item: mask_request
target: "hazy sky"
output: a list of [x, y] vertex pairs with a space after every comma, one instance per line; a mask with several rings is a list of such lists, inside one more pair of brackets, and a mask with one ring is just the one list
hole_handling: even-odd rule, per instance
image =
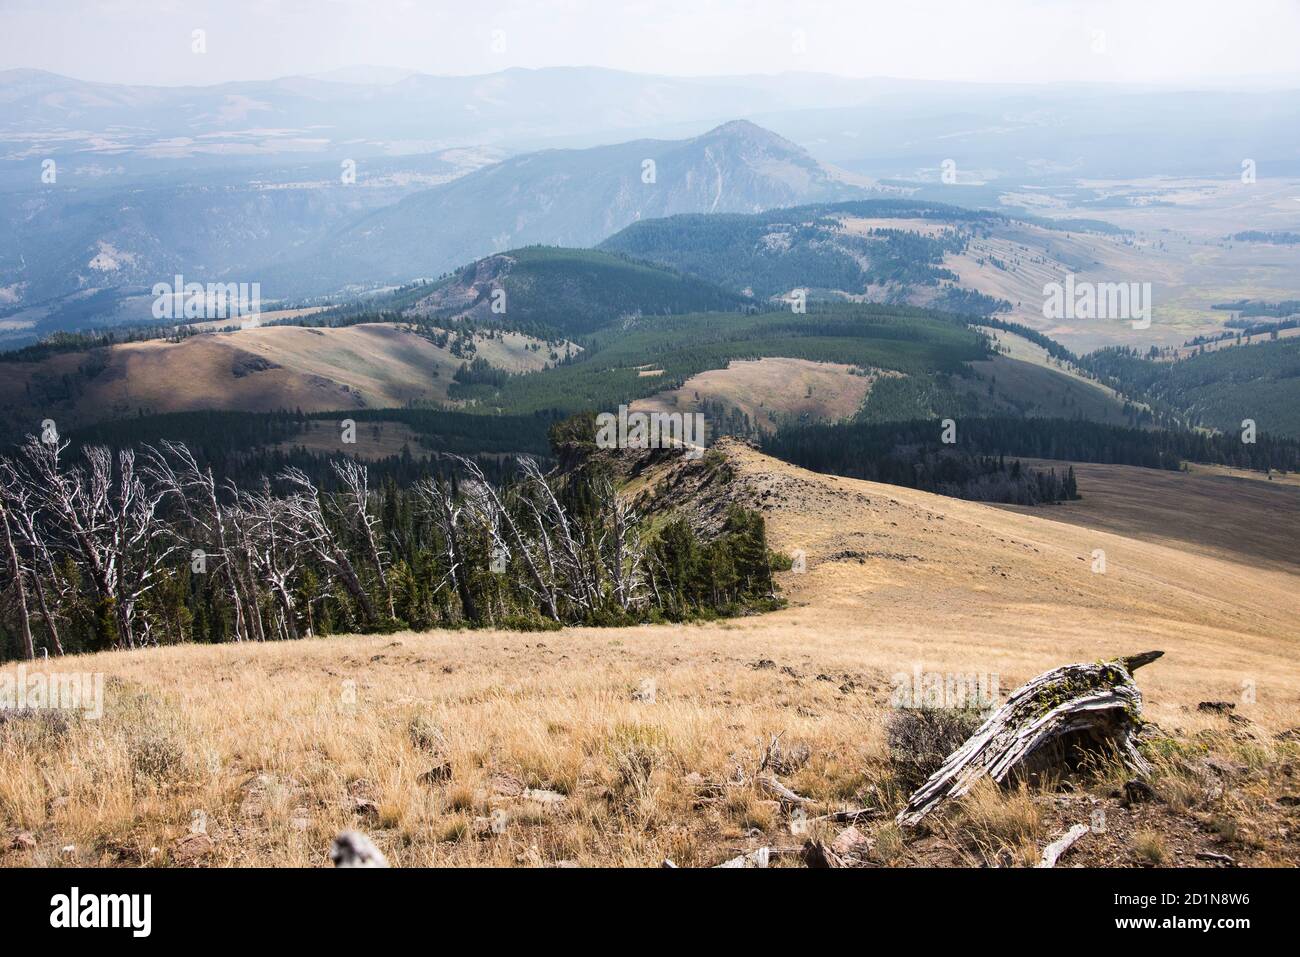
[[[197, 84], [327, 71], [360, 63], [446, 74], [486, 73], [510, 66], [592, 65], [678, 75], [809, 70], [847, 75], [995, 81], [1124, 81], [1197, 85], [1300, 74], [1300, 0], [786, 0], [465, 0], [0, 0], [0, 68], [35, 67], [86, 79], [136, 83]], [[206, 54], [191, 52], [193, 30], [206, 30]]]

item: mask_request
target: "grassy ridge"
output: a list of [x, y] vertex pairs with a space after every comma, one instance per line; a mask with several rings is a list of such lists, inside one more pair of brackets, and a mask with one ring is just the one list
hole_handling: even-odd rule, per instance
[[[549, 370], [512, 377], [500, 390], [486, 385], [455, 387], [453, 395], [477, 401], [480, 410], [525, 414], [543, 411], [605, 410], [665, 389], [680, 387], [690, 377], [706, 370], [725, 368], [731, 360], [782, 357], [844, 363], [895, 370], [911, 374], [960, 373], [963, 363], [987, 356], [984, 338], [939, 313], [904, 307], [856, 305], [818, 308], [804, 315], [785, 312], [755, 315], [711, 314], [643, 319], [632, 328], [595, 334], [589, 341], [589, 350], [571, 362]], [[663, 370], [659, 375], [641, 375], [649, 370]]]

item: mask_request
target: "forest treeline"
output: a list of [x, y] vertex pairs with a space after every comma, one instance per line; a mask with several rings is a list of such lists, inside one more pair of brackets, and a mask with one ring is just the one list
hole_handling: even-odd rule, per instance
[[652, 527], [621, 497], [603, 465], [587, 460], [550, 474], [525, 455], [503, 481], [491, 481], [475, 461], [462, 457], [404, 487], [390, 477], [373, 487], [366, 465], [343, 457], [330, 462], [330, 489], [293, 465], [244, 485], [222, 477], [178, 441], [116, 449], [92, 444], [73, 457], [66, 442], [30, 437], [14, 455], [0, 461], [0, 657], [31, 658], [42, 649], [52, 655], [183, 642], [260, 641], [339, 633], [472, 626], [540, 628], [572, 624], [615, 624], [729, 615], [775, 603], [763, 517], [734, 507], [719, 534], [705, 541], [683, 517]]
[[[944, 443], [942, 424], [933, 420], [881, 424], [855, 423], [786, 426], [763, 439], [763, 451], [813, 471], [908, 487], [969, 500], [1026, 505], [1036, 505], [1080, 498], [1072, 467], [1041, 469], [1029, 468], [990, 442], [990, 423], [1000, 420], [962, 420], [956, 426], [955, 443]], [[979, 425], [973, 430], [968, 425], [978, 421]], [[1026, 420], [1004, 420], [1020, 424]]]
[[1259, 434], [1254, 443], [1242, 442], [1240, 436], [1114, 426], [1082, 420], [1004, 417], [955, 419], [952, 444], [944, 444], [942, 423], [934, 419], [883, 423], [861, 422], [786, 426], [763, 440], [763, 451], [811, 470], [906, 486], [964, 498], [1031, 505], [1079, 497], [1072, 472], [1026, 468], [1016, 460], [1020, 458], [1129, 465], [1176, 470], [1186, 461], [1262, 470], [1294, 471], [1300, 467], [1300, 442]]
[[1296, 402], [1295, 385], [1300, 378], [1300, 338], [1270, 338], [1266, 341], [1205, 351], [1169, 362], [1128, 347], [1114, 347], [1098, 350], [1080, 359], [1085, 370], [1120, 393], [1150, 406], [1159, 424], [1187, 428], [1203, 427], [1221, 430], [1240, 444], [1239, 435], [1246, 419], [1254, 422], [1257, 431], [1290, 438], [1300, 438], [1300, 404]]

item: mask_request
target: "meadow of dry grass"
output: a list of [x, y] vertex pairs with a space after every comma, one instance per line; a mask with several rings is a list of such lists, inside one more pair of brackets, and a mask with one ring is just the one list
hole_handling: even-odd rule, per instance
[[[340, 328], [268, 326], [196, 335], [178, 342], [151, 340], [115, 345], [107, 350], [107, 366], [87, 382], [72, 408], [59, 411], [64, 424], [94, 421], [115, 416], [211, 409], [266, 411], [294, 408], [309, 412], [359, 408], [399, 408], [414, 400], [445, 400], [454, 373], [465, 360], [425, 338], [391, 323], [366, 323]], [[0, 408], [24, 409], [31, 403], [30, 384], [74, 374], [87, 358], [85, 353], [62, 353], [39, 362], [0, 362]], [[512, 372], [533, 371], [548, 364], [549, 348], [529, 349], [537, 340], [514, 332], [476, 339], [477, 353], [494, 366]]]
[[[468, 631], [324, 638], [288, 643], [163, 648], [69, 659], [57, 667], [108, 674], [103, 719], [23, 717], [0, 723], [0, 864], [322, 865], [333, 834], [348, 827], [367, 831], [395, 865], [680, 865], [711, 865], [757, 847], [796, 848], [809, 836], [834, 837], [843, 825], [800, 827], [797, 813], [754, 786], [754, 774], [775, 735], [786, 757], [775, 766], [782, 783], [815, 801], [806, 814], [869, 805], [881, 813], [859, 823], [869, 864], [1024, 864], [1070, 824], [1105, 821], [1076, 845], [1065, 862], [1136, 866], [1153, 863], [1152, 831], [1160, 832], [1165, 863], [1194, 867], [1206, 851], [1254, 864], [1297, 864], [1296, 809], [1300, 678], [1295, 564], [1255, 563], [1247, 555], [1179, 548], [1139, 530], [1131, 537], [1058, 520], [1053, 509], [1025, 513], [869, 483], [814, 475], [725, 442], [734, 473], [729, 495], [765, 510], [774, 547], [807, 552], [807, 572], [780, 575], [789, 606], [777, 613], [705, 624], [529, 633]], [[886, 738], [896, 674], [923, 671], [996, 674], [1003, 693], [1050, 666], [1156, 648], [1167, 656], [1138, 673], [1152, 729], [1156, 802], [1128, 802], [1115, 768], [1050, 792], [982, 789], [923, 834], [903, 834], [891, 822], [908, 786]], [[1203, 700], [1228, 700], [1233, 716], [1197, 710]], [[1092, 572], [1091, 553], [1107, 553], [1106, 574]], [[1276, 521], [1295, 521], [1295, 499]]]
[[[747, 415], [756, 428], [771, 433], [783, 422], [808, 419], [835, 421], [851, 417], [865, 402], [877, 376], [899, 374], [874, 370], [864, 373], [849, 365], [788, 358], [769, 357], [755, 360], [732, 360], [725, 369], [708, 370], [691, 377], [679, 388], [663, 391], [631, 403], [634, 411], [690, 412], [699, 410], [704, 402], [717, 402]], [[642, 370], [643, 377], [656, 370]]]

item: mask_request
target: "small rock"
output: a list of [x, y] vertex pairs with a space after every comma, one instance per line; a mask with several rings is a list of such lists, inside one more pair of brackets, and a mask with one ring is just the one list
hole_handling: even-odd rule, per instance
[[843, 831], [835, 838], [830, 847], [831, 851], [839, 858], [865, 857], [871, 849], [872, 843], [870, 839], [853, 825]]
[[452, 776], [452, 769], [450, 763], [444, 761], [420, 775], [418, 779], [419, 783], [429, 786], [434, 786], [445, 783], [451, 780]]
[[332, 843], [329, 856], [336, 867], [345, 868], [389, 868], [386, 858], [367, 835], [356, 831], [346, 831], [339, 834]]
[[770, 659], [760, 659], [749, 666], [755, 670], [762, 670], [775, 669], [776, 665], [774, 661]]
[[20, 832], [14, 836], [9, 845], [9, 849], [13, 851], [30, 851], [36, 849], [37, 843], [33, 835], [29, 832]]
[[494, 772], [487, 779], [493, 793], [507, 797], [517, 797], [524, 791], [525, 787], [519, 779], [510, 774], [503, 772]]
[[1236, 866], [1236, 860], [1229, 855], [1212, 852], [1197, 852], [1195, 855], [1196, 859], [1228, 866]]
[[1223, 701], [1203, 701], [1197, 704], [1197, 710], [1201, 712], [1225, 714], [1235, 709], [1235, 703]]
[[183, 865], [191, 864], [211, 853], [214, 847], [214, 842], [208, 835], [200, 833], [193, 833], [181, 838], [172, 845], [170, 856], [171, 860], [175, 863]]
[[1142, 803], [1155, 800], [1157, 796], [1154, 790], [1148, 782], [1135, 778], [1124, 783], [1122, 799], [1125, 804], [1131, 804]]
[[376, 802], [364, 797], [358, 797], [353, 799], [352, 809], [353, 813], [365, 818], [373, 820], [377, 820], [380, 815], [380, 809]]

